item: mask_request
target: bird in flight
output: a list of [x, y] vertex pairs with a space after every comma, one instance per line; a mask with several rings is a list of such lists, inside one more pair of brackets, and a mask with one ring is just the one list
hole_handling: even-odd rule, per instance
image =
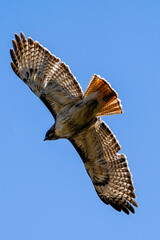
[[110, 85], [107, 81], [99, 76], [94, 74], [84, 94], [78, 82], [71, 72], [68, 66], [36, 41], [34, 41], [30, 38], [26, 39], [25, 35], [21, 32], [20, 36], [15, 33], [15, 40], [12, 40], [13, 48], [9, 50], [12, 58], [11, 66], [16, 75], [39, 97], [49, 110], [55, 119], [55, 124], [46, 132], [45, 140], [54, 140], [62, 138], [68, 139], [76, 149], [84, 164], [88, 174], [92, 181], [98, 195], [105, 204], [109, 204], [118, 211], [123, 211], [128, 215], [130, 212], [135, 213], [133, 206], [138, 207], [136, 202], [132, 178], [125, 155], [117, 152], [119, 152], [121, 148], [115, 136], [106, 124], [100, 117], [102, 116], [122, 113], [122, 107], [117, 93]]

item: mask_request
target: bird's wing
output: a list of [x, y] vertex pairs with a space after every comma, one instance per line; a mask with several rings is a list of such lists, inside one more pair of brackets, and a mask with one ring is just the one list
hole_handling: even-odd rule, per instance
[[86, 169], [94, 185], [95, 189], [97, 193], [100, 198], [104, 203], [109, 204], [114, 208], [119, 211], [123, 210], [125, 213], [129, 214], [129, 210], [134, 214], [134, 209], [131, 205], [138, 206], [134, 199], [135, 197], [134, 189], [130, 171], [128, 167], [126, 157], [122, 154], [117, 154], [120, 149], [120, 145], [113, 134], [106, 124], [98, 118], [96, 123], [84, 129], [78, 134], [71, 139], [69, 139], [81, 157], [84, 163]]
[[69, 67], [64, 63], [59, 61], [61, 60], [53, 55], [45, 48], [36, 41], [34, 42], [30, 37], [27, 41], [23, 33], [21, 33], [21, 39], [16, 33], [15, 36], [16, 40], [12, 40], [14, 51], [12, 48], [10, 51], [12, 60], [11, 65], [13, 70], [19, 78], [21, 78], [29, 87], [44, 103], [48, 108], [54, 117], [56, 118], [57, 114], [67, 105], [72, 106], [76, 102], [82, 99], [83, 95], [81, 88], [75, 77], [71, 74]]

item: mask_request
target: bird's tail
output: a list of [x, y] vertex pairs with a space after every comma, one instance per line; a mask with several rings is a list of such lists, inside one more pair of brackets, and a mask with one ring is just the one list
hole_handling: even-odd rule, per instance
[[108, 115], [119, 114], [123, 112], [120, 100], [118, 99], [118, 95], [117, 93], [110, 85], [106, 80], [94, 74], [88, 86], [84, 95], [84, 97], [85, 97], [95, 92], [96, 92], [100, 93], [98, 94], [100, 99], [104, 103], [102, 106], [102, 107], [96, 116], [103, 116]]

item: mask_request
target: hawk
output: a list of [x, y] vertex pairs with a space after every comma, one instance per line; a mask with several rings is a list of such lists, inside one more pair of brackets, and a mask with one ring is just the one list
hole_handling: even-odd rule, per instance
[[127, 162], [125, 154], [118, 153], [121, 148], [115, 136], [106, 124], [102, 121], [100, 117], [106, 115], [118, 114], [122, 113], [122, 107], [117, 93], [110, 85], [107, 81], [99, 76], [94, 74], [84, 94], [79, 84], [67, 65], [41, 45], [37, 41], [33, 41], [30, 37], [27, 42], [25, 35], [22, 32], [20, 37], [15, 33], [15, 40], [12, 40], [14, 50], [10, 50], [12, 60], [11, 65], [14, 72], [23, 82], [27, 84], [32, 91], [39, 97], [49, 110], [55, 119], [55, 123], [47, 132], [44, 140], [54, 140], [62, 138], [68, 139], [76, 149], [84, 164], [88, 174], [92, 181], [98, 195], [105, 204], [109, 204], [118, 211], [123, 211], [128, 215], [130, 212], [135, 213], [133, 206], [138, 207], [136, 202], [132, 178]]

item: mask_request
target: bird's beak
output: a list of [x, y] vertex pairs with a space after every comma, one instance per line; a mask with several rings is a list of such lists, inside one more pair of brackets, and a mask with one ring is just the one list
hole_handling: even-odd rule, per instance
[[45, 136], [44, 141], [48, 140]]

